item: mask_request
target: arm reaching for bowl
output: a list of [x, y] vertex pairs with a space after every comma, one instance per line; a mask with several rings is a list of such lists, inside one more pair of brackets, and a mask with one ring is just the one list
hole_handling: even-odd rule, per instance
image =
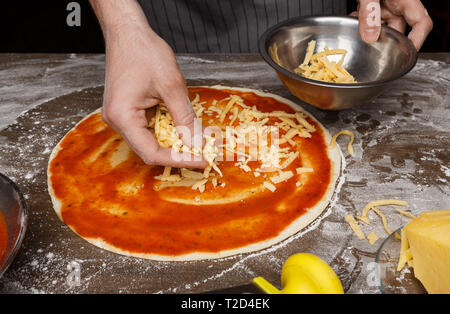
[[97, 16], [103, 31], [106, 49], [106, 61], [105, 88], [102, 112], [103, 120], [123, 137], [129, 145], [142, 159], [145, 163], [168, 166], [196, 168], [203, 168], [207, 165], [206, 161], [194, 159], [192, 155], [184, 153], [177, 153], [170, 149], [161, 147], [152, 132], [148, 129], [147, 110], [162, 102], [166, 105], [180, 134], [187, 135], [181, 139], [189, 146], [194, 145], [202, 140], [202, 128], [189, 101], [184, 79], [179, 69], [174, 53], [167, 43], [162, 39], [151, 29], [139, 4], [134, 0], [114, 0], [110, 1], [96, 0], [89, 0]]
[[382, 22], [395, 29], [403, 33], [407, 23], [412, 29], [407, 37], [412, 41], [417, 50], [419, 50], [434, 25], [426, 10], [420, 0], [358, 0], [358, 11], [350, 14], [359, 18], [359, 31], [363, 40], [370, 43], [375, 42], [378, 38], [380, 34]]

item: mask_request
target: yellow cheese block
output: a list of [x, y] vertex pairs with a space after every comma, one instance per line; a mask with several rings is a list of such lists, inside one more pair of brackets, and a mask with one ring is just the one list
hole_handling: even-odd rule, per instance
[[415, 277], [419, 279], [428, 293], [450, 293], [450, 210], [440, 210], [438, 211], [430, 211], [421, 213], [418, 217], [412, 220], [405, 228], [406, 232], [406, 236], [408, 240], [413, 261]]

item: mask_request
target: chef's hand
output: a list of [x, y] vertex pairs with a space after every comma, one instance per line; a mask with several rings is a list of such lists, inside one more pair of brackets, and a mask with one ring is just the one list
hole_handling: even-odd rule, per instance
[[139, 5], [133, 0], [104, 1], [100, 0], [91, 0], [92, 5], [98, 17], [104, 33], [106, 50], [106, 69], [105, 88], [102, 112], [102, 116], [105, 122], [121, 135], [129, 145], [142, 159], [146, 164], [181, 167], [204, 168], [207, 164], [205, 160], [186, 153], [177, 153], [159, 145], [152, 131], [148, 129], [147, 109], [164, 102], [170, 113], [184, 143], [190, 146], [202, 143], [202, 128], [189, 101], [187, 89], [173, 52], [166, 42], [152, 31]]
[[406, 22], [412, 29], [408, 36], [413, 43], [417, 50], [419, 50], [433, 26], [433, 23], [426, 10], [420, 0], [358, 0], [358, 11], [350, 14], [350, 15], [359, 17], [359, 30], [362, 39], [369, 43], [375, 42], [379, 37], [381, 29], [381, 22], [387, 23], [387, 25], [403, 33], [405, 32]]

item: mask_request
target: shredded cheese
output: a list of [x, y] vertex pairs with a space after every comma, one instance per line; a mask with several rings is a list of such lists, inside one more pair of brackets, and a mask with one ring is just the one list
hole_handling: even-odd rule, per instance
[[367, 214], [370, 209], [374, 207], [382, 206], [387, 205], [391, 205], [408, 206], [408, 204], [406, 201], [391, 199], [386, 199], [384, 200], [380, 200], [369, 202], [364, 208], [361, 217], [363, 218], [367, 218]]
[[181, 168], [180, 172], [181, 172], [182, 177], [187, 178], [199, 180], [203, 179], [203, 174], [195, 171], [190, 170], [185, 168]]
[[271, 183], [267, 181], [266, 180], [263, 184], [264, 187], [268, 189], [272, 192], [274, 192], [276, 190], [276, 186], [275, 186]]
[[400, 214], [412, 219], [416, 218], [415, 216], [410, 213], [405, 211], [398, 208], [395, 208], [396, 211], [400, 213]]
[[204, 171], [202, 175], [203, 178], [208, 178], [211, 172], [212, 167], [211, 166], [207, 166], [204, 170]]
[[[163, 188], [178, 186], [191, 186], [195, 191], [204, 192], [206, 183], [215, 176], [211, 173], [212, 168], [218, 175], [223, 176], [220, 170], [217, 166], [216, 160], [218, 155], [218, 149], [215, 144], [215, 139], [210, 136], [205, 136], [206, 143], [203, 148], [190, 148], [183, 143], [178, 133], [167, 108], [163, 105], [157, 105], [155, 116], [149, 121], [149, 127], [153, 128], [156, 138], [162, 147], [171, 148], [178, 152], [187, 152], [197, 156], [202, 155], [209, 165], [202, 173], [196, 171], [185, 169], [180, 169], [178, 174], [171, 174], [173, 168], [169, 167], [165, 167], [162, 175], [154, 177], [156, 179], [167, 183], [165, 184], [160, 183], [154, 186], [159, 190]], [[204, 110], [203, 104], [206, 102], [200, 102], [200, 96], [197, 94], [191, 103], [197, 116], [202, 114]]]
[[365, 235], [361, 228], [359, 226], [353, 215], [346, 215], [345, 218], [346, 222], [349, 224], [351, 228], [358, 238], [362, 240], [365, 239]]
[[270, 179], [273, 183], [277, 184], [288, 180], [294, 176], [293, 172], [291, 171], [286, 171], [284, 172], [279, 172], [281, 173], [277, 176], [274, 176], [270, 177]]
[[220, 114], [219, 119], [220, 122], [223, 122], [227, 113], [231, 110], [232, 106], [238, 101], [242, 101], [242, 99], [241, 97], [236, 95], [232, 95], [231, 98], [225, 108]]
[[294, 152], [296, 153], [290, 153], [288, 157], [281, 165], [281, 169], [284, 169], [288, 167], [294, 160], [298, 158], [299, 154], [299, 152]]
[[379, 237], [376, 233], [372, 231], [372, 233], [371, 231], [367, 237], [367, 239], [370, 245], [373, 245], [379, 238]]
[[[310, 79], [319, 80], [327, 82], [340, 83], [356, 83], [355, 79], [351, 74], [347, 72], [344, 66], [342, 66], [347, 51], [344, 49], [330, 49], [326, 46], [323, 52], [314, 53], [317, 41], [313, 40], [308, 43], [304, 60], [294, 71], [295, 73]], [[281, 62], [278, 56], [278, 52], [275, 45], [271, 50], [269, 47], [269, 52], [274, 60], [276, 62], [281, 66]], [[340, 59], [337, 63], [327, 58], [332, 55], [342, 55]]]
[[[389, 199], [384, 200], [379, 200], [368, 203], [364, 208], [362, 212], [361, 216], [356, 216], [357, 219], [363, 222], [368, 225], [370, 225], [370, 220], [367, 215], [370, 210], [374, 211], [381, 219], [385, 230], [389, 236], [392, 232], [389, 227], [387, 219], [384, 213], [376, 206], [393, 205], [408, 206], [407, 202], [401, 200]], [[372, 244], [377, 241], [378, 235], [375, 234], [370, 236], [368, 234], [367, 238], [370, 244]], [[415, 217], [410, 214], [402, 210], [396, 208], [397, 211], [403, 214], [408, 217]], [[396, 233], [393, 235], [397, 238], [401, 237]], [[347, 215], [345, 220], [348, 221]], [[353, 216], [352, 217], [354, 220]]]
[[295, 117], [300, 124], [305, 127], [308, 132], [315, 132], [315, 130], [316, 130], [314, 126], [310, 124], [300, 112], [296, 112], [298, 113], [295, 113]]
[[305, 167], [298, 167], [300, 168], [296, 168], [296, 170], [297, 174], [310, 173], [314, 172], [314, 169], [313, 168]]
[[375, 206], [392, 205], [408, 206], [408, 203], [404, 201], [398, 200], [377, 200], [379, 201], [375, 201], [371, 202], [364, 207], [363, 211], [361, 216], [357, 216], [357, 218], [367, 224], [370, 224], [370, 221], [367, 215], [370, 210], [374, 211], [381, 219], [383, 224], [383, 226], [387, 234], [389, 235], [393, 232], [389, 228], [386, 216]]
[[387, 218], [385, 216], [378, 208], [374, 207], [372, 207], [371, 210], [373, 210], [381, 219], [385, 230], [388, 235], [390, 235], [392, 233], [389, 227], [388, 226]]
[[192, 187], [193, 190], [199, 189], [199, 190], [203, 188], [204, 188], [205, 185], [208, 180], [209, 179], [203, 179], [201, 180], [196, 182]]
[[350, 136], [350, 140], [347, 147], [348, 151], [351, 156], [355, 155], [354, 154], [353, 146], [352, 146], [354, 139], [354, 133], [348, 130], [342, 130], [334, 135], [331, 140], [329, 145], [331, 149], [332, 148], [333, 148], [336, 142], [337, 137], [341, 135], [346, 135]]
[[[218, 184], [217, 177], [223, 177], [217, 158], [226, 154], [228, 162], [228, 154], [237, 159], [236, 165], [245, 173], [251, 173], [255, 177], [261, 176], [261, 172], [279, 173], [268, 177], [269, 180], [263, 183], [264, 187], [273, 192], [277, 189], [274, 184], [279, 184], [288, 180], [294, 176], [294, 171], [288, 170], [300, 156], [296, 140], [298, 138], [310, 138], [316, 130], [315, 126], [308, 121], [307, 115], [301, 112], [290, 113], [282, 111], [262, 112], [255, 106], [248, 106], [242, 97], [237, 95], [231, 95], [219, 100], [214, 99], [209, 106], [204, 106], [207, 102], [203, 101], [197, 93], [191, 103], [198, 118], [203, 115], [214, 116], [215, 120], [208, 118], [209, 124], [218, 121], [217, 125], [221, 130], [225, 129], [225, 141], [223, 145], [217, 146], [215, 137], [204, 135], [205, 143], [202, 148], [191, 148], [185, 145], [180, 138], [167, 108], [163, 104], [157, 105], [155, 115], [149, 122], [149, 127], [153, 129], [155, 136], [162, 147], [174, 149], [179, 152], [191, 153], [197, 156], [201, 156], [208, 162], [208, 166], [202, 171], [183, 168], [179, 169], [166, 167], [161, 175], [154, 177], [160, 181], [155, 184], [155, 189], [183, 186], [197, 190], [201, 193], [205, 191], [206, 185], [210, 183], [213, 188], [224, 187], [225, 183]], [[312, 168], [296, 168], [297, 174], [313, 172]], [[260, 161], [259, 167], [252, 168], [248, 163], [254, 160]], [[278, 132], [282, 132], [281, 137], [270, 137], [274, 131]], [[302, 185], [299, 181], [297, 186]]]
[[165, 177], [169, 176], [171, 172], [172, 167], [166, 166], [164, 169], [162, 176]]

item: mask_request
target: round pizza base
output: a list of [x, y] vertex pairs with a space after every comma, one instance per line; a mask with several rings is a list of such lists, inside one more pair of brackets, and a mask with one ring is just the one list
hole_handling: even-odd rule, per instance
[[[154, 260], [161, 261], [190, 261], [222, 258], [234, 255], [253, 252], [265, 249], [277, 244], [301, 231], [313, 222], [317, 218], [321, 215], [330, 203], [334, 194], [336, 185], [341, 172], [341, 158], [342, 154], [338, 145], [335, 145], [331, 148], [327, 146], [328, 156], [331, 162], [331, 166], [330, 181], [326, 191], [321, 200], [304, 214], [295, 220], [280, 233], [276, 236], [267, 240], [251, 244], [243, 247], [217, 252], [197, 252], [175, 256], [143, 253], [130, 252], [114, 246], [99, 238], [90, 238], [84, 237], [78, 234], [75, 229], [69, 226], [78, 235], [90, 243], [100, 248], [122, 255]], [[268, 93], [246, 88], [230, 87], [219, 85], [213, 86], [198, 86], [200, 87], [233, 90], [241, 92], [251, 92], [263, 97], [270, 97], [292, 108], [305, 114], [313, 120], [322, 129], [325, 142], [328, 143], [331, 141], [331, 136], [327, 129], [315, 118], [301, 107], [295, 103], [287, 99], [274, 94]], [[65, 137], [63, 137], [53, 150], [50, 156], [47, 173], [48, 181], [48, 190], [56, 213], [63, 222], [61, 211], [61, 203], [56, 197], [51, 182], [50, 163], [59, 151], [61, 143]], [[84, 118], [67, 133], [66, 136], [81, 123], [91, 116], [101, 112], [101, 107]]]

